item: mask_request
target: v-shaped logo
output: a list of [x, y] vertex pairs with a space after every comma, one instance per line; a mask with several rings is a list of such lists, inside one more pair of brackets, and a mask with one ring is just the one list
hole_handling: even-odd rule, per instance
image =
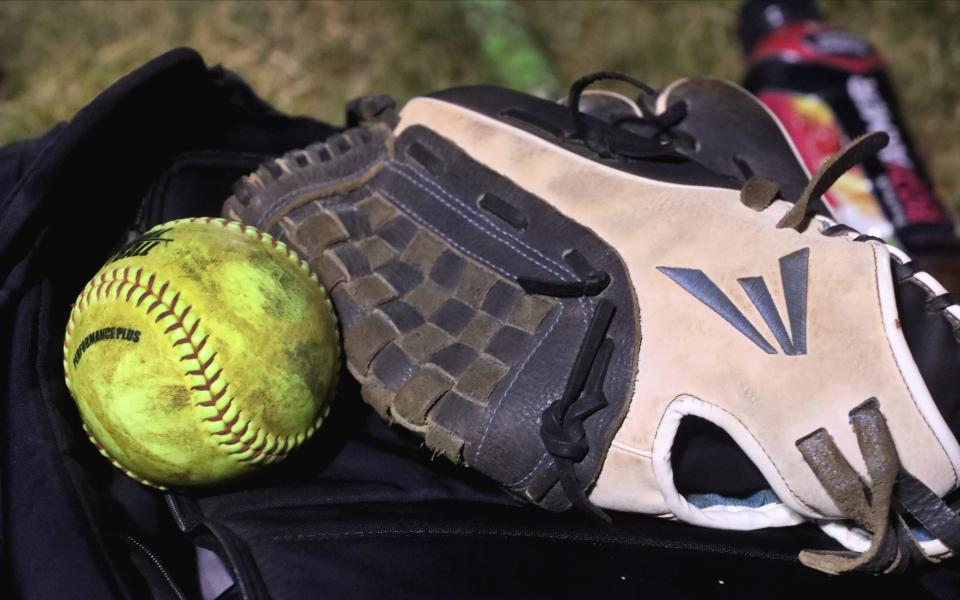
[[[780, 272], [790, 327], [790, 334], [786, 330], [783, 320], [762, 277], [739, 277], [738, 281], [760, 314], [786, 355], [806, 355], [806, 319], [809, 248], [805, 248], [779, 258]], [[733, 303], [730, 299], [708, 276], [698, 269], [656, 267], [684, 289], [713, 310], [768, 354], [777, 354], [776, 350]]]

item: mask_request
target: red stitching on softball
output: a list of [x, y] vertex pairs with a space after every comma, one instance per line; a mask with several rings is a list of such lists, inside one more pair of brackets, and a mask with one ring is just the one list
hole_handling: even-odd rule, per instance
[[[206, 342], [209, 337], [209, 334], [204, 337], [196, 347], [193, 347], [194, 353], [180, 358], [181, 361], [185, 360], [189, 360], [196, 359], [199, 353], [205, 345]], [[189, 335], [186, 339], [189, 341], [190, 336]]]
[[187, 375], [203, 375], [207, 368], [211, 365], [215, 358], [217, 354], [215, 351], [206, 362], [202, 364], [200, 369], [188, 372]]
[[199, 402], [198, 405], [201, 406], [215, 406], [217, 402], [226, 392], [229, 386], [228, 382], [220, 391], [215, 394], [211, 394], [211, 399], [206, 401]]
[[230, 433], [232, 428], [237, 422], [242, 411], [238, 410], [234, 417], [232, 419], [223, 422], [224, 426], [224, 429], [216, 433], [216, 435], [226, 435]]
[[232, 397], [223, 408], [217, 408], [214, 406], [217, 414], [215, 416], [207, 417], [202, 420], [212, 422], [222, 422], [225, 415], [230, 409], [232, 405]]
[[207, 389], [211, 389], [210, 388], [219, 378], [222, 372], [222, 369], [218, 369], [212, 377], [207, 380]]
[[[250, 443], [241, 439], [248, 431], [250, 423], [248, 420], [240, 432], [236, 433], [229, 431], [239, 417], [239, 412], [228, 425], [223, 418], [231, 410], [234, 397], [229, 397], [222, 409], [215, 405], [226, 393], [230, 383], [225, 384], [219, 392], [212, 392], [211, 388], [221, 375], [223, 369], [219, 369], [211, 378], [206, 376], [206, 370], [213, 362], [216, 352], [202, 365], [202, 369], [189, 371], [186, 375], [203, 377], [204, 384], [191, 387], [196, 391], [208, 391], [211, 395], [210, 400], [198, 402], [197, 406], [212, 407], [216, 410], [216, 415], [203, 420], [213, 422], [224, 422], [224, 429], [214, 434], [219, 435], [230, 435], [230, 439], [220, 443], [224, 445], [242, 445], [239, 451], [228, 451], [229, 455], [247, 452], [250, 448]], [[173, 300], [179, 300], [179, 291], [168, 306], [160, 297], [150, 305], [146, 312], [150, 313], [161, 304], [165, 309], [154, 322], [158, 322], [165, 317], [172, 316], [177, 320], [164, 331], [168, 333], [181, 328], [186, 335], [172, 344], [175, 346], [184, 343], [191, 344], [192, 353], [180, 359], [181, 361], [189, 359], [199, 359], [199, 355], [209, 338], [209, 334], [205, 335], [195, 346], [191, 340], [199, 325], [199, 319], [195, 320], [188, 332], [185, 319], [192, 305], [188, 306], [178, 317], [174, 311]], [[135, 281], [129, 281], [129, 268], [123, 270], [115, 269], [108, 274], [116, 279], [106, 280], [108, 273], [102, 275], [99, 282], [88, 291], [88, 295], [95, 293], [98, 300], [104, 287], [108, 289], [121, 279], [132, 286], [126, 297], [128, 301], [135, 289], [143, 289], [143, 285], [138, 283], [143, 269], [138, 269]], [[264, 432], [264, 442], [254, 454], [244, 459], [237, 459], [243, 462], [250, 462], [262, 455], [267, 459], [278, 459], [288, 453], [263, 450], [262, 446], [266, 444], [267, 434]], [[155, 282], [155, 274], [151, 274], [149, 278], [144, 292], [137, 301], [136, 306], [140, 305], [147, 296], [154, 295], [152, 288]], [[168, 287], [170, 281], [166, 281], [158, 291], [161, 295]], [[104, 289], [104, 296], [109, 294]]]
[[[246, 421], [240, 431], [236, 432], [235, 435], [238, 440], [244, 437], [248, 430], [250, 425], [250, 421]], [[225, 445], [235, 443], [231, 441], [225, 441], [220, 443], [220, 445]], [[237, 418], [239, 418], [239, 415], [244, 411], [241, 409], [237, 411]]]
[[235, 451], [227, 451], [231, 454], [241, 454], [248, 451], [253, 450], [253, 453], [249, 457], [238, 459], [242, 462], [249, 462], [254, 460], [262, 454], [273, 456], [273, 451], [264, 450], [268, 439], [265, 434], [260, 443], [255, 448], [252, 443], [258, 438], [255, 436], [252, 440], [245, 442], [239, 450]]

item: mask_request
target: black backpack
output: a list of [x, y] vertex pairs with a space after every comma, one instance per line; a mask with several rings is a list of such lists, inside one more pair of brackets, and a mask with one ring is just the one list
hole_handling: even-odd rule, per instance
[[103, 460], [82, 433], [77, 412], [62, 379], [62, 342], [71, 303], [87, 280], [116, 248], [157, 223], [186, 216], [217, 215], [234, 182], [269, 157], [325, 138], [339, 129], [308, 118], [283, 116], [261, 100], [237, 76], [219, 67], [208, 69], [195, 51], [180, 49], [164, 54], [116, 83], [69, 121], [36, 138], [0, 148], [0, 354], [2, 397], [0, 456], [1, 595], [10, 598], [301, 598], [519, 598], [560, 597], [731, 598], [897, 594], [904, 598], [960, 598], [960, 575], [955, 561], [912, 571], [908, 576], [831, 578], [801, 566], [796, 557], [800, 548], [827, 548], [832, 542], [812, 526], [744, 533], [704, 529], [638, 515], [614, 514], [613, 525], [599, 524], [577, 513], [552, 514], [517, 502], [481, 476], [433, 457], [416, 439], [382, 422], [360, 399], [358, 387], [345, 372], [333, 413], [312, 442], [283, 464], [235, 487], [188, 494], [163, 493], [139, 485]]

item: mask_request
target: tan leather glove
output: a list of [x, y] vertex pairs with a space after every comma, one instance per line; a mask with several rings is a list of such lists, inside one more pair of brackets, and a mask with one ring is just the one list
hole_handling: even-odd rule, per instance
[[[913, 556], [942, 557], [960, 546], [960, 520], [940, 499], [956, 487], [960, 452], [956, 374], [960, 311], [939, 284], [901, 253], [814, 212], [820, 196], [841, 173], [884, 141], [872, 136], [849, 146], [798, 193], [761, 177], [738, 176], [714, 165], [730, 152], [711, 140], [707, 157], [696, 157], [696, 127], [684, 132], [683, 123], [704, 113], [639, 112], [635, 130], [578, 111], [585, 79], [575, 85], [567, 107], [496, 87], [458, 88], [414, 99], [398, 115], [378, 104], [379, 123], [355, 129], [269, 162], [237, 184], [223, 214], [273, 233], [307, 258], [330, 291], [341, 320], [348, 366], [363, 386], [364, 397], [383, 417], [421, 435], [434, 451], [489, 475], [514, 494], [553, 511], [576, 506], [602, 516], [598, 507], [670, 517], [704, 526], [743, 530], [816, 521], [851, 551], [802, 554], [805, 563], [828, 572], [894, 570]], [[702, 482], [727, 468], [722, 457], [731, 457], [732, 488], [684, 490], [679, 480]], [[757, 140], [732, 128], [728, 139], [762, 157], [779, 139]], [[708, 436], [677, 436], [691, 419], [708, 424]], [[924, 346], [907, 343], [917, 331], [937, 339]], [[703, 440], [710, 437], [723, 451], [712, 462]], [[722, 96], [734, 112], [754, 100]], [[729, 111], [715, 111], [713, 120], [729, 124]]]

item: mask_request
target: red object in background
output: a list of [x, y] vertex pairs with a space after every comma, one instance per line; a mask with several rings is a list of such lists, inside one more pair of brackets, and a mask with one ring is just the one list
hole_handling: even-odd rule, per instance
[[890, 137], [890, 145], [844, 176], [827, 194], [827, 201], [838, 220], [869, 234], [882, 237], [916, 252], [960, 248], [953, 222], [935, 194], [930, 179], [909, 138], [899, 106], [880, 56], [863, 38], [829, 27], [811, 0], [747, 0], [740, 12], [740, 36], [750, 63], [745, 87], [759, 97], [782, 122], [808, 170], [814, 172], [824, 160], [848, 141], [868, 131], [885, 131]]
[[[849, 51], [851, 44], [839, 36], [845, 37], [849, 34], [830, 29], [824, 22], [813, 20], [805, 20], [797, 23], [786, 24], [771, 33], [760, 41], [750, 54], [750, 61], [758, 61], [767, 58], [783, 58], [792, 62], [819, 63], [852, 73], [862, 73], [881, 68], [883, 64], [878, 54], [872, 52], [861, 54], [845, 54], [844, 51]], [[856, 45], [866, 44], [857, 39], [852, 51], [856, 52]], [[808, 43], [813, 39], [818, 39], [818, 44]], [[827, 52], [822, 52], [825, 45]], [[830, 43], [831, 36], [834, 41]]]

